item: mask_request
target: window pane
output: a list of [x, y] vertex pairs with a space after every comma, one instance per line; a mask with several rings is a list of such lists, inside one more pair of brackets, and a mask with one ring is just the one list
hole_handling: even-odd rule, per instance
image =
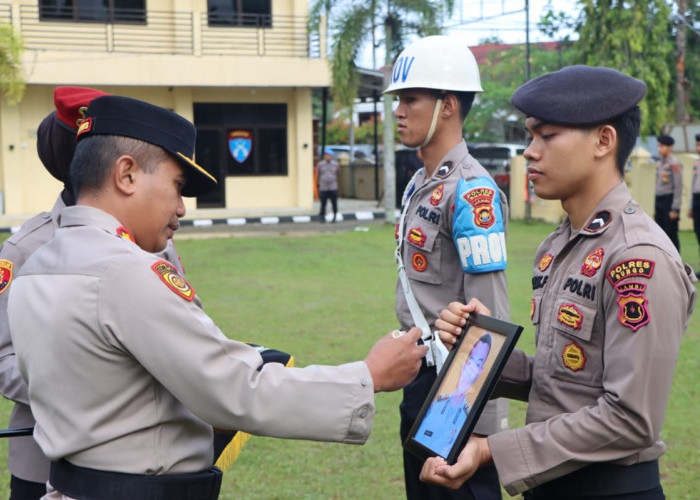
[[106, 0], [78, 0], [78, 19], [83, 20], [91, 20], [108, 21], [108, 10]]
[[237, 0], [208, 0], [208, 20], [210, 25], [238, 25], [237, 8]]
[[40, 19], [73, 19], [73, 0], [40, 0], [39, 6], [40, 10]]
[[114, 21], [146, 23], [146, 13], [145, 0], [114, 0]]

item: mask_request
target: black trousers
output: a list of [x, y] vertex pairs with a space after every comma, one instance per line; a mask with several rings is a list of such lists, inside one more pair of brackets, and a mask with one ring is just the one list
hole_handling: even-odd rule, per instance
[[523, 495], [523, 500], [560, 500], [564, 499], [571, 500], [665, 500], [665, 496], [660, 485], [650, 490], [632, 493], [597, 496], [578, 496], [569, 489], [553, 496], [539, 496], [526, 491]]
[[[483, 467], [459, 489], [453, 490], [439, 486], [425, 483], [419, 480], [419, 476], [424, 462], [418, 458], [404, 450], [403, 456], [404, 462], [404, 476], [407, 500], [502, 500], [500, 483], [495, 466], [491, 465]], [[402, 444], [408, 435], [422, 405], [426, 398], [436, 378], [436, 369], [425, 366], [425, 361], [416, 379], [404, 389], [404, 397], [400, 407], [401, 423], [400, 435]]]
[[668, 216], [671, 209], [673, 198], [672, 193], [667, 195], [657, 195], [655, 198], [655, 221], [669, 237], [676, 248], [680, 251], [680, 246], [678, 236], [678, 229], [680, 214], [679, 212], [679, 218], [673, 220]]
[[10, 495], [9, 500], [38, 500], [47, 493], [46, 483], [38, 483], [24, 480], [12, 475], [10, 481]]
[[325, 222], [326, 209], [327, 201], [330, 200], [332, 205], [333, 213], [333, 221], [335, 221], [337, 212], [338, 190], [321, 190], [320, 193], [320, 214], [321, 222]]

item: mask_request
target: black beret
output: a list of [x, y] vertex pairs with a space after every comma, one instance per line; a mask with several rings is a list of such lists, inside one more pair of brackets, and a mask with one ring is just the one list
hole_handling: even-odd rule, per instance
[[675, 140], [671, 136], [662, 134], [657, 137], [657, 140], [659, 144], [671, 146], [675, 144]]
[[69, 167], [76, 147], [76, 132], [90, 102], [96, 97], [108, 95], [104, 92], [86, 87], [60, 86], [54, 89], [54, 100], [55, 110], [44, 118], [37, 129], [37, 152], [40, 159], [50, 174], [58, 180], [65, 183], [68, 178]]
[[595, 125], [608, 121], [633, 108], [646, 94], [646, 84], [641, 81], [609, 68], [574, 65], [536, 78], [525, 83], [515, 91], [511, 99], [512, 104], [526, 115], [533, 117], [548, 123], [575, 126]]
[[85, 137], [93, 135], [113, 135], [134, 138], [160, 147], [170, 154], [184, 168], [186, 183], [182, 191], [183, 196], [199, 196], [212, 190], [217, 184], [216, 179], [202, 167], [195, 163], [193, 158], [196, 136], [196, 130], [193, 124], [184, 118], [166, 109], [135, 99], [119, 96], [103, 96], [95, 99], [90, 103], [85, 120], [80, 124], [77, 134], [78, 141]]

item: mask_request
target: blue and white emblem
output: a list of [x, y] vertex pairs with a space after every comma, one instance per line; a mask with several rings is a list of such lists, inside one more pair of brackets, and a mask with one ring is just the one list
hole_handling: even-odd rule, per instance
[[250, 155], [252, 148], [252, 132], [247, 130], [233, 130], [228, 132], [228, 142], [229, 150], [234, 160], [239, 163], [243, 163]]

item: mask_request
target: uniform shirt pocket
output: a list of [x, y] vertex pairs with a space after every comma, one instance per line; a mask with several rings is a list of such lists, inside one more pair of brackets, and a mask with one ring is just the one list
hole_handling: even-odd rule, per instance
[[439, 226], [430, 224], [425, 226], [410, 226], [406, 232], [405, 241], [405, 260], [404, 264], [407, 275], [410, 279], [431, 284], [442, 284], [440, 269], [441, 257], [441, 247], [439, 237]]
[[549, 371], [552, 376], [559, 379], [591, 386], [598, 386], [602, 384], [602, 358], [603, 340], [602, 336], [594, 336], [597, 309], [589, 304], [583, 304], [567, 297], [558, 300], [551, 319], [553, 330], [552, 348], [548, 361]]

